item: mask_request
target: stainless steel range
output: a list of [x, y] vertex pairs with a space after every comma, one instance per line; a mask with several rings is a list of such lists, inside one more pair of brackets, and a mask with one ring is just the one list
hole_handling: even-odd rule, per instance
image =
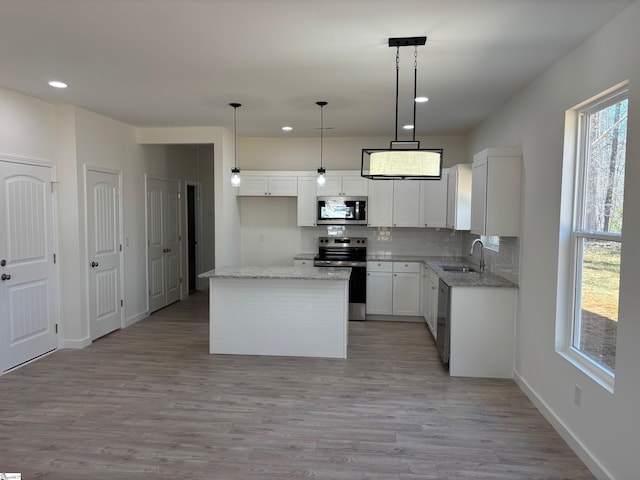
[[314, 266], [319, 267], [327, 266], [338, 267], [351, 267], [352, 271], [349, 283], [349, 319], [363, 321], [366, 314], [366, 269], [367, 239], [363, 237], [319, 237], [318, 255], [314, 259]]

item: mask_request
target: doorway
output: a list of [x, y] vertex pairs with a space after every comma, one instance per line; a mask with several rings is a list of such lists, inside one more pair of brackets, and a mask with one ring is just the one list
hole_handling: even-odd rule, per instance
[[199, 242], [199, 212], [200, 188], [199, 184], [187, 183], [187, 248], [188, 288], [189, 294], [197, 289], [197, 276], [199, 273], [199, 254], [198, 250]]

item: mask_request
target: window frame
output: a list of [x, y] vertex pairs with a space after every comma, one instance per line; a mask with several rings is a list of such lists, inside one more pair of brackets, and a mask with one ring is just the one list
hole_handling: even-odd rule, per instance
[[565, 144], [565, 162], [571, 162], [570, 170], [572, 177], [572, 191], [566, 194], [571, 204], [568, 241], [569, 245], [567, 260], [568, 274], [567, 283], [559, 283], [558, 296], [560, 306], [560, 298], [568, 298], [564, 315], [559, 307], [558, 313], [562, 315], [556, 330], [556, 351], [566, 359], [606, 389], [613, 393], [615, 372], [574, 346], [574, 340], [580, 332], [581, 322], [583, 256], [585, 240], [594, 240], [613, 241], [622, 244], [622, 234], [588, 230], [584, 228], [587, 164], [589, 152], [587, 144], [588, 140], [589, 116], [624, 100], [629, 101], [628, 82], [624, 82], [598, 96], [567, 111], [567, 128], [572, 132], [565, 132], [565, 143], [572, 138], [574, 143], [568, 148]]

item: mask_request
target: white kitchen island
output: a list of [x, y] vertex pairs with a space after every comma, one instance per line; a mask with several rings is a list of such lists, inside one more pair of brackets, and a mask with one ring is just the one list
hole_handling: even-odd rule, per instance
[[201, 278], [209, 278], [210, 288], [210, 354], [230, 354], [346, 358], [348, 334], [348, 286], [351, 268], [313, 267], [221, 267], [201, 274]]

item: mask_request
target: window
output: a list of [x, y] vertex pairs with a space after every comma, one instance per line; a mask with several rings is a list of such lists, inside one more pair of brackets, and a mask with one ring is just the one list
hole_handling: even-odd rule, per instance
[[500, 241], [500, 237], [498, 236], [489, 236], [481, 235], [481, 239], [485, 248], [497, 252], [499, 252]]
[[627, 90], [625, 86], [575, 109], [575, 141], [572, 221], [568, 247], [569, 280], [558, 296], [569, 294], [570, 300], [562, 345], [564, 354], [591, 374], [611, 385], [615, 374], [616, 346], [622, 235], [628, 102]]

